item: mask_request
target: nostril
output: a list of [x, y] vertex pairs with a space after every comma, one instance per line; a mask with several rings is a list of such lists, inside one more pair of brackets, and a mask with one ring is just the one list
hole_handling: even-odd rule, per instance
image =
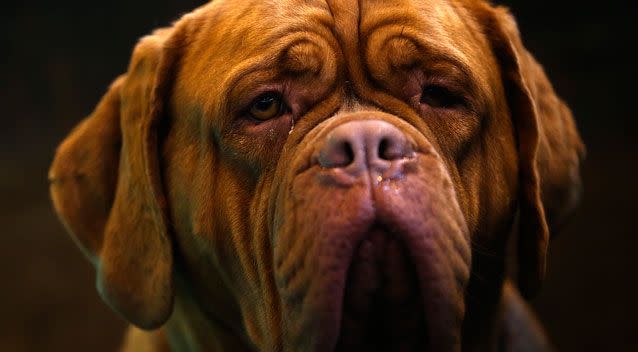
[[386, 160], [391, 160], [393, 159], [390, 153], [389, 152], [389, 147], [390, 141], [386, 138], [384, 138], [380, 141], [379, 146], [378, 155], [381, 159]]
[[327, 156], [328, 162], [329, 165], [323, 165], [333, 168], [346, 167], [354, 162], [355, 158], [355, 154], [352, 146], [350, 142], [346, 140], [340, 143], [335, 144], [334, 148], [331, 150]]
[[401, 138], [392, 136], [382, 137], [378, 145], [377, 155], [379, 159], [389, 161], [400, 159], [407, 156], [405, 148], [406, 148], [405, 141]]
[[346, 142], [343, 143], [342, 149], [345, 157], [343, 161], [343, 166], [345, 166], [349, 165], [354, 162], [355, 158], [354, 150], [353, 149], [351, 143], [350, 143], [346, 141]]
[[356, 158], [355, 156], [355, 152], [351, 143], [348, 139], [340, 139], [336, 138], [330, 140], [327, 144], [321, 151], [319, 157], [319, 162], [321, 166], [328, 168], [339, 168], [346, 167], [354, 162]]

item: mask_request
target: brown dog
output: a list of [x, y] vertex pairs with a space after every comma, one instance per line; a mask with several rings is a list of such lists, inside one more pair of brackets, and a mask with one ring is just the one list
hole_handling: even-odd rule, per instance
[[128, 72], [116, 80], [95, 110], [60, 146], [50, 172], [52, 198], [64, 224], [97, 269], [97, 288], [106, 302], [134, 325], [154, 332], [131, 329], [124, 347], [133, 350], [240, 351], [538, 351], [550, 349], [540, 329], [514, 287], [505, 279], [507, 242], [518, 217], [518, 280], [523, 294], [532, 295], [545, 274], [545, 259], [550, 233], [560, 226], [579, 200], [579, 164], [584, 150], [569, 110], [555, 94], [542, 69], [522, 45], [515, 23], [505, 9], [472, 0], [318, 1], [217, 1], [201, 7], [170, 26], [142, 39], [134, 51]]

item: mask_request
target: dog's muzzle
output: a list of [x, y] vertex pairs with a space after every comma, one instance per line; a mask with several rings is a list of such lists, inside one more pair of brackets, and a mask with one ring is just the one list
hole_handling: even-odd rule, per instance
[[283, 305], [284, 345], [298, 350], [321, 351], [381, 351], [398, 349], [406, 352], [430, 350], [454, 351], [458, 349], [463, 306], [462, 294], [469, 270], [469, 254], [465, 221], [460, 211], [446, 167], [425, 137], [404, 121], [387, 114], [361, 112], [337, 117], [318, 126], [305, 137], [301, 149], [288, 167], [290, 171], [282, 183], [275, 236], [275, 275]]

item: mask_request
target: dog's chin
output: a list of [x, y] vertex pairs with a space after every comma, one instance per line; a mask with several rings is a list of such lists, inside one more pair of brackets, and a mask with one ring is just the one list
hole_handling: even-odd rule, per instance
[[423, 299], [419, 285], [415, 266], [402, 240], [385, 226], [374, 224], [357, 246], [348, 270], [341, 315], [341, 324], [335, 351], [427, 351], [427, 331]]

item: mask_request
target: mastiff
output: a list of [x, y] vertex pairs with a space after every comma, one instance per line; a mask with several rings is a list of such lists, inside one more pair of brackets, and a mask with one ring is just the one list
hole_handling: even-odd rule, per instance
[[585, 152], [569, 108], [558, 98], [540, 65], [525, 48], [509, 10], [478, 0], [235, 0], [216, 0], [141, 39], [134, 49], [127, 72], [115, 80], [93, 112], [74, 129], [58, 149], [49, 175], [54, 206], [69, 233], [97, 269], [97, 289], [106, 303], [132, 324], [125, 340], [124, 350], [324, 352], [328, 351], [547, 351], [552, 347], [523, 297], [533, 297], [545, 275], [548, 242], [577, 206], [580, 187], [579, 165]]

